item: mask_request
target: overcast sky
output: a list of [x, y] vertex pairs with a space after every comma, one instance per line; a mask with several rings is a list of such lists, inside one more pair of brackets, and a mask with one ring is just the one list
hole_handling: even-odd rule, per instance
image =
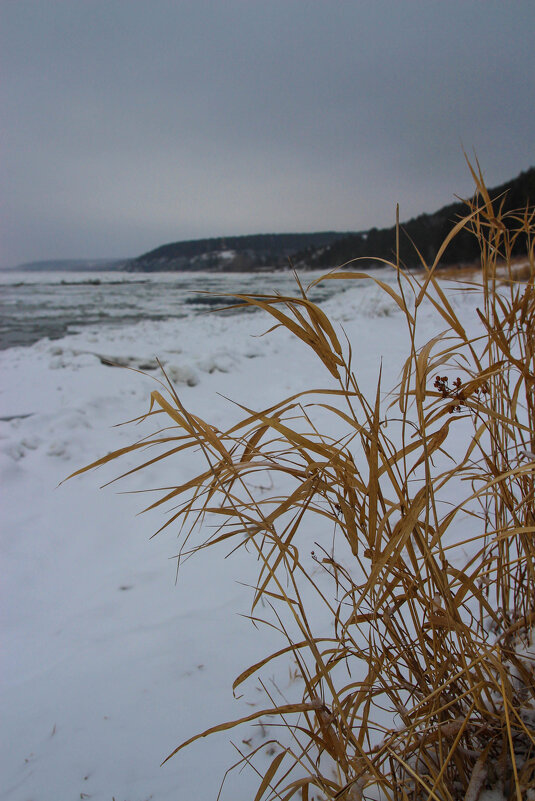
[[393, 224], [397, 201], [403, 220], [471, 193], [472, 185], [462, 152], [476, 152], [491, 187], [535, 164], [535, 3], [495, 0], [241, 0], [0, 0], [1, 118], [0, 265], [6, 266], [36, 259], [134, 256], [166, 242], [200, 237], [265, 232], [356, 230]]

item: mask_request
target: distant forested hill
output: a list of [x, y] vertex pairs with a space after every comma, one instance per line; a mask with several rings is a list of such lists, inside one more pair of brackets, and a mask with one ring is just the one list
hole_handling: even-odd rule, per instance
[[[263, 234], [184, 241], [167, 244], [127, 262], [124, 268], [131, 271], [199, 270], [246, 271], [261, 269], [286, 269], [290, 263], [299, 268], [334, 268], [356, 258], [393, 260], [397, 241], [395, 227], [381, 229], [373, 228], [367, 231], [346, 233], [332, 232], [285, 234]], [[409, 266], [418, 266], [419, 260], [411, 241], [413, 241], [426, 261], [432, 262], [442, 242], [454, 224], [468, 210], [464, 202], [455, 202], [431, 214], [425, 213], [402, 224], [400, 235], [400, 254], [402, 262]], [[506, 210], [525, 207], [527, 202], [535, 204], [535, 166], [506, 183], [489, 190], [490, 196], [496, 198], [506, 193], [504, 204]], [[475, 237], [464, 229], [451, 243], [442, 260], [442, 264], [465, 263], [473, 261], [479, 252]]]
[[263, 268], [286, 268], [292, 255], [310, 248], [314, 252], [319, 248], [327, 247], [339, 239], [348, 237], [350, 233], [330, 232], [313, 233], [262, 234], [183, 241], [167, 244], [128, 262], [125, 269], [133, 271], [186, 270], [212, 270], [239, 271]]
[[[266, 269], [286, 269], [291, 265], [301, 269], [313, 268], [326, 269], [338, 267], [354, 259], [366, 259], [358, 266], [367, 267], [376, 259], [394, 260], [396, 245], [396, 231], [393, 227], [357, 232], [336, 232], [332, 231], [309, 233], [260, 234], [181, 241], [163, 245], [136, 258], [127, 260], [88, 259], [43, 261], [17, 265], [17, 270], [40, 271], [50, 270], [77, 271], [125, 270], [139, 272], [168, 271], [252, 271]], [[431, 214], [425, 213], [400, 225], [400, 258], [405, 265], [414, 267], [420, 264], [412, 242], [416, 245], [426, 262], [432, 262], [442, 242], [456, 221], [467, 213], [466, 203], [457, 202], [448, 205]], [[524, 208], [528, 202], [535, 205], [535, 167], [531, 167], [515, 178], [488, 191], [493, 199], [505, 195], [504, 210]], [[442, 264], [468, 263], [477, 258], [478, 249], [475, 237], [464, 229], [450, 244], [442, 259]], [[518, 241], [518, 247], [525, 250], [525, 244]]]
[[[379, 258], [390, 260], [394, 258], [396, 247], [396, 231], [394, 227], [379, 229], [373, 228], [368, 231], [349, 235], [326, 247], [295, 254], [294, 260], [297, 266], [329, 268], [339, 266], [355, 258]], [[455, 221], [468, 213], [465, 202], [458, 202], [446, 206], [432, 214], [423, 214], [402, 224], [400, 234], [400, 258], [406, 266], [418, 266], [420, 262], [411, 240], [428, 263], [433, 261], [439, 248]], [[504, 210], [512, 210], [535, 204], [535, 166], [506, 183], [488, 191], [492, 199], [505, 195]], [[441, 261], [442, 264], [468, 263], [477, 258], [479, 251], [476, 239], [466, 228], [449, 245]], [[519, 243], [519, 251], [526, 248]]]

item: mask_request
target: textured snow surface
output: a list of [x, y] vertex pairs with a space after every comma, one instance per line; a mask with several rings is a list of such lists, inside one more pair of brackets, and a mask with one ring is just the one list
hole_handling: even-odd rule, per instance
[[[259, 338], [272, 323], [258, 313], [227, 317], [212, 315], [175, 320], [147, 321], [107, 331], [92, 327], [54, 342], [42, 340], [28, 348], [12, 348], [1, 353], [0, 434], [2, 597], [0, 611], [2, 631], [0, 797], [4, 801], [55, 801], [84, 798], [100, 801], [168, 801], [215, 798], [225, 770], [239, 758], [229, 740], [248, 750], [243, 738], [256, 747], [262, 740], [262, 729], [251, 727], [202, 740], [161, 767], [160, 763], [180, 741], [218, 722], [251, 713], [257, 705], [270, 706], [251, 682], [240, 701], [232, 697], [231, 682], [246, 666], [285, 644], [268, 628], [255, 629], [243, 616], [249, 612], [252, 557], [242, 550], [225, 561], [226, 550], [213, 551], [186, 563], [175, 586], [176, 531], [149, 538], [163, 521], [159, 514], [137, 515], [147, 497], [119, 492], [145, 487], [141, 474], [101, 490], [97, 487], [137, 462], [133, 459], [58, 485], [69, 473], [110, 451], [128, 444], [142, 434], [134, 426], [113, 427], [145, 412], [158, 372], [154, 368], [159, 357], [188, 409], [223, 428], [240, 414], [229, 398], [258, 409], [305, 388], [329, 386], [329, 376], [304, 345], [280, 330]], [[353, 346], [353, 361], [361, 386], [373, 394], [382, 358], [384, 388], [393, 387], [407, 349], [403, 318], [392, 301], [373, 288], [345, 291], [325, 302], [324, 308], [346, 332]], [[248, 769], [230, 774], [221, 797], [236, 800], [254, 798], [259, 778]], [[153, 471], [151, 486], [176, 485], [192, 475], [191, 455]], [[445, 327], [429, 310], [422, 310], [422, 341]], [[469, 317], [476, 304], [472, 298], [457, 296], [456, 305]], [[288, 672], [277, 678], [282, 692], [293, 692]], [[113, 361], [149, 372], [149, 376], [106, 364]]]

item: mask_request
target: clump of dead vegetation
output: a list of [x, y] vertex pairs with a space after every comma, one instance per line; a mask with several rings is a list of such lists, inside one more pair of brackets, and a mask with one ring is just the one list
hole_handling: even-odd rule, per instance
[[[533, 655], [535, 616], [535, 317], [534, 210], [502, 213], [499, 199], [490, 199], [479, 169], [472, 170], [477, 190], [464, 218], [456, 223], [432, 263], [411, 274], [393, 260], [396, 282], [373, 280], [401, 308], [411, 344], [398, 386], [386, 394], [380, 380], [374, 397], [365, 397], [358, 384], [358, 358], [321, 309], [309, 301], [303, 289], [298, 297], [236, 296], [236, 304], [258, 307], [312, 349], [325, 368], [328, 387], [300, 394], [261, 411], [244, 410], [243, 420], [222, 432], [186, 409], [173, 388], [153, 392], [148, 419], [166, 420], [155, 435], [125, 450], [160, 448], [142, 467], [187, 449], [202, 449], [207, 467], [186, 484], [166, 489], [150, 508], [179, 503], [163, 525], [181, 524], [182, 554], [201, 551], [221, 541], [255, 550], [259, 561], [251, 614], [256, 620], [268, 610], [287, 640], [283, 648], [247, 669], [235, 680], [235, 691], [272, 661], [294, 659], [302, 697], [280, 705], [273, 697], [266, 708], [240, 720], [213, 726], [213, 732], [255, 720], [273, 721], [274, 758], [261, 772], [256, 799], [384, 799], [399, 801], [475, 801], [486, 787], [518, 801], [535, 798], [535, 677]], [[445, 291], [437, 267], [450, 241], [465, 228], [478, 238], [481, 255], [479, 274], [467, 288], [479, 294], [480, 335], [470, 338]], [[443, 322], [444, 332], [422, 346], [417, 337], [419, 311], [430, 304]], [[269, 472], [288, 492], [269, 499], [253, 490], [250, 479]], [[311, 516], [317, 517], [337, 548], [314, 547], [307, 536]], [[320, 280], [369, 280], [350, 265]], [[315, 426], [315, 409], [332, 416], [334, 437]], [[511, 256], [515, 242], [524, 240], [527, 251], [521, 274]], [[318, 634], [313, 623], [319, 607], [330, 617], [329, 631]], [[216, 531], [202, 537], [205, 516], [219, 521]], [[104, 457], [91, 468], [123, 455], [123, 449]], [[255, 750], [241, 756], [253, 766]], [[176, 747], [172, 755], [207, 731]]]

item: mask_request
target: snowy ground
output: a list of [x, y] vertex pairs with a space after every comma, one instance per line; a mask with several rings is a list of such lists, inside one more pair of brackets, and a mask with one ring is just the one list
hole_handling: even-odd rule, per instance
[[[0, 698], [3, 738], [0, 760], [0, 800], [5, 801], [53, 801], [88, 798], [98, 801], [135, 801], [215, 798], [224, 772], [238, 757], [230, 742], [250, 737], [256, 746], [263, 734], [257, 727], [202, 740], [161, 767], [160, 763], [181, 740], [218, 722], [250, 713], [252, 704], [262, 703], [253, 684], [240, 702], [232, 699], [231, 682], [245, 667], [282, 643], [266, 630], [256, 631], [245, 618], [252, 594], [242, 583], [251, 580], [246, 553], [224, 561], [225, 550], [187, 562], [175, 586], [176, 542], [171, 532], [149, 539], [162, 520], [157, 516], [135, 516], [143, 505], [139, 495], [120, 495], [117, 490], [142, 488], [144, 479], [137, 475], [125, 485], [97, 488], [120, 471], [116, 467], [84, 475], [57, 487], [67, 475], [96, 458], [131, 442], [137, 436], [131, 427], [112, 427], [144, 412], [155, 379], [104, 365], [101, 357], [147, 369], [159, 356], [189, 409], [222, 427], [237, 417], [236, 409], [223, 395], [258, 409], [304, 388], [327, 385], [325, 372], [303, 345], [279, 331], [262, 338], [255, 337], [271, 324], [258, 313], [230, 317], [204, 316], [186, 320], [142, 322], [105, 334], [94, 327], [53, 342], [43, 340], [27, 348], [12, 348], [0, 354], [2, 385], [0, 397], [0, 467], [2, 487], [2, 660]], [[362, 386], [373, 393], [382, 357], [385, 388], [393, 385], [406, 350], [402, 316], [392, 302], [372, 288], [347, 291], [325, 302], [324, 309], [345, 329], [353, 345], [355, 368]], [[238, 801], [253, 798], [259, 778], [247, 770], [230, 775], [222, 797]], [[164, 467], [153, 475], [155, 485], [177, 484], [190, 475], [188, 458], [174, 462], [172, 477]], [[435, 315], [424, 312], [420, 336], [426, 340], [444, 327]], [[473, 299], [457, 298], [457, 304], [467, 314], [475, 307]]]

